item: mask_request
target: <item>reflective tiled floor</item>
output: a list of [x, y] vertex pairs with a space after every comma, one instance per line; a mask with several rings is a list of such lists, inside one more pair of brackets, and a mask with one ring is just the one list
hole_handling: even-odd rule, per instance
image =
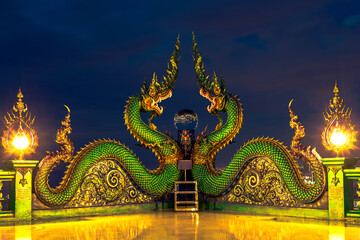
[[241, 215], [237, 213], [211, 212], [201, 212], [195, 213], [164, 211], [157, 211], [152, 213], [136, 214], [128, 214], [113, 216], [89, 217], [65, 219], [54, 221], [41, 222], [35, 221], [30, 225], [0, 226], [0, 239], [4, 240], [11, 239], [39, 239], [43, 240], [48, 239], [155, 239], [163, 240], [174, 239], [250, 239], [254, 240], [261, 239], [289, 239], [293, 240], [304, 239], [309, 239], [313, 240], [322, 239], [340, 240], [343, 239], [360, 240], [360, 225], [354, 226], [345, 226], [341, 223], [313, 220], [286, 218], [279, 218], [264, 216]]

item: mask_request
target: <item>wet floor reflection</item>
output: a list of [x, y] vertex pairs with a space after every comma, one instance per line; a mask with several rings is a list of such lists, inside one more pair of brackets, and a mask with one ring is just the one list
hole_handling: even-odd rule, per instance
[[279, 218], [259, 216], [241, 215], [232, 213], [214, 212], [205, 212], [193, 213], [165, 211], [159, 212], [140, 214], [131, 214], [114, 216], [92, 217], [76, 218], [47, 222], [41, 222], [35, 221], [30, 225], [0, 226], [0, 239], [5, 240], [15, 239], [19, 240], [42, 239], [141, 239], [158, 239], [162, 240], [173, 239], [249, 239], [255, 240], [260, 239], [289, 239], [293, 240], [302, 239], [319, 239], [340, 240], [345, 239], [360, 240], [360, 226], [349, 226], [345, 227], [343, 223], [289, 218]]

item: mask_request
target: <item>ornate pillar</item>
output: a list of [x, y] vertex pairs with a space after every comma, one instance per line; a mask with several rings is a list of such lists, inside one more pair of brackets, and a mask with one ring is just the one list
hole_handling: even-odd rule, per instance
[[348, 167], [356, 163], [356, 158], [335, 157], [337, 158], [320, 158], [321, 162], [325, 165], [327, 171], [328, 183], [328, 198], [329, 218], [335, 220], [343, 220], [346, 215], [345, 208], [346, 210], [346, 201], [349, 199], [345, 199], [345, 192], [348, 187], [349, 189], [349, 180], [346, 179], [344, 173], [344, 168]]
[[322, 163], [326, 166], [328, 181], [328, 199], [329, 217], [330, 219], [339, 220], [344, 219], [345, 215], [344, 192], [344, 181], [343, 166], [345, 161], [345, 157], [339, 157], [335, 158], [321, 158]]
[[15, 219], [31, 219], [32, 215], [32, 172], [36, 165], [40, 161], [34, 160], [12, 160], [13, 167], [15, 171]]

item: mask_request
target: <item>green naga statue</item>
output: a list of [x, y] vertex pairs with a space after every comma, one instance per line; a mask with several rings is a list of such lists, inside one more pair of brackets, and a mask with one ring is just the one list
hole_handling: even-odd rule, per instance
[[[175, 141], [168, 136], [156, 130], [156, 126], [151, 123], [151, 118], [162, 115], [163, 109], [157, 104], [172, 96], [172, 90], [178, 73], [179, 53], [179, 38], [178, 38], [172, 55], [168, 64], [167, 75], [161, 83], [159, 83], [155, 74], [149, 87], [148, 88], [145, 81], [140, 93], [130, 98], [127, 103], [124, 116], [127, 127], [136, 139], [149, 148], [153, 150], [158, 157], [159, 161], [159, 168], [153, 171], [146, 169], [132, 151], [122, 144], [113, 140], [101, 140], [91, 143], [83, 148], [77, 155], [73, 157], [74, 147], [67, 134], [71, 133], [70, 120], [70, 111], [57, 134], [56, 142], [61, 145], [61, 150], [55, 153], [48, 153], [44, 159], [39, 163], [34, 182], [35, 193], [40, 201], [47, 206], [60, 206], [65, 205], [72, 199], [82, 183], [92, 165], [100, 161], [108, 159], [114, 160], [127, 174], [135, 184], [144, 192], [155, 197], [160, 197], [172, 190], [175, 181], [179, 180], [181, 174], [177, 167], [178, 160], [183, 158], [182, 152]], [[50, 187], [48, 183], [48, 179], [52, 169], [58, 165], [60, 161], [69, 162], [68, 168], [62, 182], [56, 189]], [[110, 187], [103, 197], [109, 202], [117, 198], [116, 194], [120, 191], [115, 188]], [[106, 175], [107, 181], [105, 183], [112, 187], [112, 180], [115, 179], [111, 174], [120, 175], [112, 169]], [[140, 116], [140, 112], [150, 112], [151, 114], [147, 124], [143, 122]], [[92, 184], [97, 188], [102, 188], [96, 183]]]
[[[219, 196], [226, 193], [248, 164], [255, 159], [261, 157], [266, 157], [276, 165], [291, 195], [300, 203], [310, 203], [316, 200], [323, 193], [326, 181], [326, 177], [323, 166], [317, 157], [316, 152], [312, 152], [310, 147], [306, 148], [300, 144], [300, 140], [305, 136], [302, 133], [304, 129], [301, 124], [297, 122], [297, 118], [289, 106], [291, 121], [291, 127], [295, 129], [295, 135], [292, 141], [291, 148], [293, 155], [279, 142], [270, 138], [260, 138], [254, 139], [246, 143], [235, 155], [224, 171], [218, 171], [215, 167], [215, 159], [216, 153], [229, 143], [238, 133], [241, 128], [243, 120], [243, 111], [240, 102], [236, 96], [227, 91], [225, 86], [223, 77], [219, 80], [215, 73], [211, 82], [206, 75], [201, 55], [197, 49], [197, 44], [194, 37], [194, 45], [193, 49], [194, 55], [195, 70], [200, 90], [200, 95], [211, 101], [211, 105], [207, 108], [209, 112], [219, 118], [219, 123], [216, 127], [215, 131], [203, 136], [199, 136], [195, 143], [192, 156], [193, 166], [192, 173], [194, 178], [198, 183], [199, 190], [204, 193], [213, 196]], [[304, 182], [300, 171], [294, 157], [298, 158], [303, 157], [312, 167], [315, 181], [314, 184], [309, 185]], [[253, 186], [258, 185], [260, 180], [258, 174], [254, 174], [249, 180], [249, 184]], [[223, 122], [219, 112], [224, 112], [228, 114], [226, 123]]]
[[[68, 205], [80, 189], [89, 182], [106, 203], [111, 203], [117, 200], [122, 193], [124, 184], [120, 184], [119, 176], [124, 172], [136, 188], [145, 194], [155, 198], [163, 197], [174, 188], [174, 182], [180, 180], [181, 172], [178, 168], [178, 161], [182, 159], [184, 155], [177, 142], [167, 135], [158, 131], [155, 125], [151, 122], [153, 118], [161, 115], [164, 109], [157, 104], [172, 96], [172, 90], [178, 73], [179, 53], [179, 39], [178, 37], [164, 80], [159, 83], [155, 74], [149, 87], [145, 81], [139, 94], [131, 97], [127, 102], [124, 113], [125, 123], [131, 134], [146, 147], [152, 149], [158, 158], [159, 168], [152, 171], [145, 168], [137, 157], [124, 145], [114, 140], [99, 140], [85, 146], [75, 157], [73, 145], [67, 134], [71, 133], [70, 118], [70, 109], [57, 134], [56, 142], [61, 145], [61, 150], [54, 153], [48, 153], [41, 161], [36, 172], [34, 184], [36, 196], [44, 205], [52, 207], [59, 207]], [[205, 75], [204, 66], [194, 38], [194, 56], [195, 70], [200, 90], [200, 95], [208, 99], [212, 103], [208, 108], [209, 113], [218, 117], [219, 123], [214, 131], [208, 134], [203, 134], [197, 138], [190, 154], [193, 165], [192, 173], [194, 180], [198, 182], [199, 190], [208, 196], [221, 196], [230, 191], [243, 172], [247, 165], [259, 157], [265, 157], [275, 164], [291, 195], [300, 203], [310, 203], [318, 199], [324, 191], [326, 179], [323, 167], [314, 151], [301, 145], [300, 141], [304, 136], [304, 129], [289, 106], [291, 121], [291, 127], [295, 129], [295, 135], [292, 142], [291, 153], [279, 142], [269, 138], [257, 138], [246, 143], [235, 155], [225, 170], [220, 171], [215, 168], [215, 155], [237, 135], [242, 126], [243, 118], [243, 113], [240, 102], [236, 96], [227, 91], [222, 75], [220, 81], [215, 73], [212, 82]], [[48, 179], [51, 172], [61, 161], [70, 163], [62, 181], [57, 188], [50, 188]], [[315, 183], [310, 185], [305, 183], [294, 158], [305, 158], [312, 167]], [[103, 160], [112, 160], [114, 164], [107, 171], [100, 167], [96, 170], [107, 180], [102, 182], [88, 172]], [[141, 112], [151, 113], [146, 124], [141, 118]], [[223, 122], [219, 112], [228, 113], [227, 122]], [[258, 184], [259, 177], [255, 174], [251, 180], [251, 184]]]

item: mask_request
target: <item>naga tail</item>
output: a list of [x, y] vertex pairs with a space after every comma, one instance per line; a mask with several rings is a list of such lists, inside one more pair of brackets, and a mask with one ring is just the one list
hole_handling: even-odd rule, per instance
[[298, 116], [294, 112], [291, 107], [293, 100], [291, 100], [289, 104], [289, 114], [291, 119], [289, 123], [290, 127], [295, 130], [294, 135], [291, 142], [291, 152], [294, 158], [298, 159], [302, 158], [307, 164], [309, 164], [312, 170], [312, 174], [314, 178], [314, 183], [306, 187], [310, 190], [312, 189], [314, 193], [312, 198], [311, 198], [310, 202], [314, 201], [322, 195], [325, 188], [326, 180], [326, 176], [324, 167], [320, 161], [320, 157], [315, 148], [311, 148], [311, 146], [305, 147], [307, 146], [302, 145], [300, 141], [305, 137], [305, 129], [303, 125], [298, 121]]

